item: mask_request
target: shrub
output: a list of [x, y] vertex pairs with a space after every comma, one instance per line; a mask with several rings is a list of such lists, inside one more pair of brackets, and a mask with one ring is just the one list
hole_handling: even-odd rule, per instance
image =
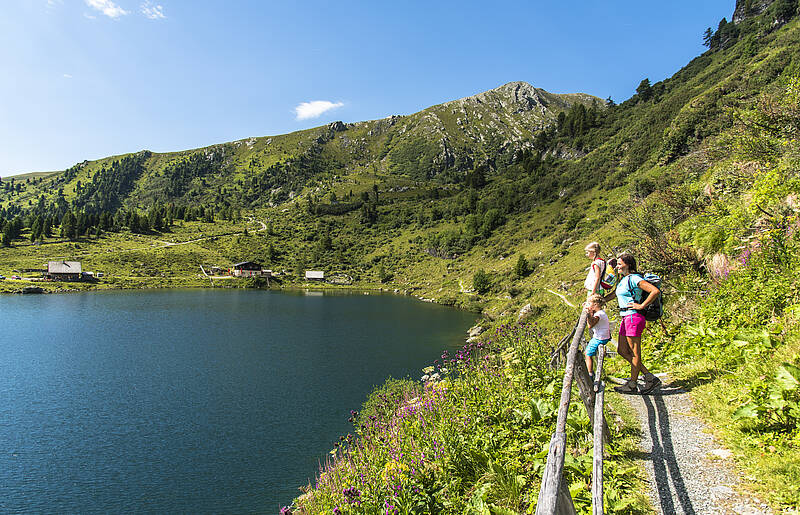
[[478, 269], [473, 276], [473, 289], [477, 292], [482, 294], [487, 292], [491, 286], [491, 281], [488, 274], [486, 273], [484, 269]]
[[518, 278], [523, 278], [527, 276], [530, 272], [530, 267], [529, 263], [524, 254], [520, 254], [514, 268], [514, 275]]

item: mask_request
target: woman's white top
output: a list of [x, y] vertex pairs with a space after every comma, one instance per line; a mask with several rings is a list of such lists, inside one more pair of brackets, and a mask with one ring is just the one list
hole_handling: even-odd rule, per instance
[[601, 340], [607, 340], [611, 338], [610, 327], [610, 323], [607, 315], [603, 309], [598, 311], [593, 315], [599, 319], [597, 323], [592, 327], [592, 337]]
[[[589, 269], [584, 285], [585, 288], [590, 291], [592, 290], [597, 279], [597, 273], [601, 274], [600, 278], [602, 279], [602, 275], [605, 271], [605, 262], [601, 259], [595, 259]], [[598, 289], [600, 288], [598, 284]], [[597, 267], [597, 271], [595, 270]]]

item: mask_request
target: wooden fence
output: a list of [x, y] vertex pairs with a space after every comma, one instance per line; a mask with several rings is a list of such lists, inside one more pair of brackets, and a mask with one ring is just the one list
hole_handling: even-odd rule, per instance
[[556, 366], [567, 342], [571, 338], [571, 342], [565, 356], [565, 366], [561, 397], [556, 428], [551, 440], [535, 515], [564, 515], [576, 513], [569, 490], [564, 482], [563, 475], [566, 447], [566, 421], [571, 398], [573, 380], [577, 381], [580, 396], [593, 426], [594, 450], [592, 491], [594, 515], [603, 515], [603, 478], [602, 473], [604, 444], [609, 441], [610, 435], [604, 415], [604, 386], [600, 378], [605, 354], [605, 345], [600, 345], [598, 351], [598, 360], [594, 381], [590, 377], [582, 354], [579, 348], [587, 325], [587, 313], [584, 311], [573, 330], [556, 348], [551, 359], [551, 366]]

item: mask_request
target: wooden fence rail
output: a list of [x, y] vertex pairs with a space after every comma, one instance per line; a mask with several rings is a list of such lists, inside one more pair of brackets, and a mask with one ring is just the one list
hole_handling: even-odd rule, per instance
[[610, 433], [603, 413], [603, 386], [600, 379], [605, 350], [602, 344], [598, 350], [598, 363], [596, 375], [593, 381], [589, 374], [579, 347], [587, 325], [588, 314], [583, 311], [573, 331], [556, 348], [551, 359], [551, 366], [556, 361], [567, 338], [573, 337], [566, 354], [566, 360], [559, 411], [555, 430], [552, 436], [536, 509], [536, 515], [563, 515], [576, 513], [572, 499], [563, 478], [563, 471], [566, 449], [566, 421], [570, 403], [573, 379], [578, 383], [580, 395], [593, 426], [594, 436], [593, 489], [593, 515], [603, 514], [602, 473], [603, 447], [605, 442], [609, 441]]

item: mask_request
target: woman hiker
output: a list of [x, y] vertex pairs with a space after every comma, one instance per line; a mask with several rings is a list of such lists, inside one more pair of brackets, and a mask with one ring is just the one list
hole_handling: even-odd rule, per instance
[[[640, 393], [648, 393], [658, 386], [662, 381], [648, 370], [642, 362], [641, 353], [641, 339], [646, 323], [644, 316], [639, 312], [655, 300], [660, 291], [653, 285], [644, 280], [637, 270], [635, 257], [628, 253], [624, 253], [617, 259], [618, 283], [615, 291], [606, 296], [606, 300], [611, 300], [616, 296], [622, 319], [620, 325], [618, 343], [618, 354], [631, 364], [631, 374], [629, 380], [623, 385], [614, 388], [617, 392], [630, 394], [639, 392], [637, 381], [639, 374], [643, 372], [644, 386]], [[635, 299], [643, 299], [639, 304]]]

